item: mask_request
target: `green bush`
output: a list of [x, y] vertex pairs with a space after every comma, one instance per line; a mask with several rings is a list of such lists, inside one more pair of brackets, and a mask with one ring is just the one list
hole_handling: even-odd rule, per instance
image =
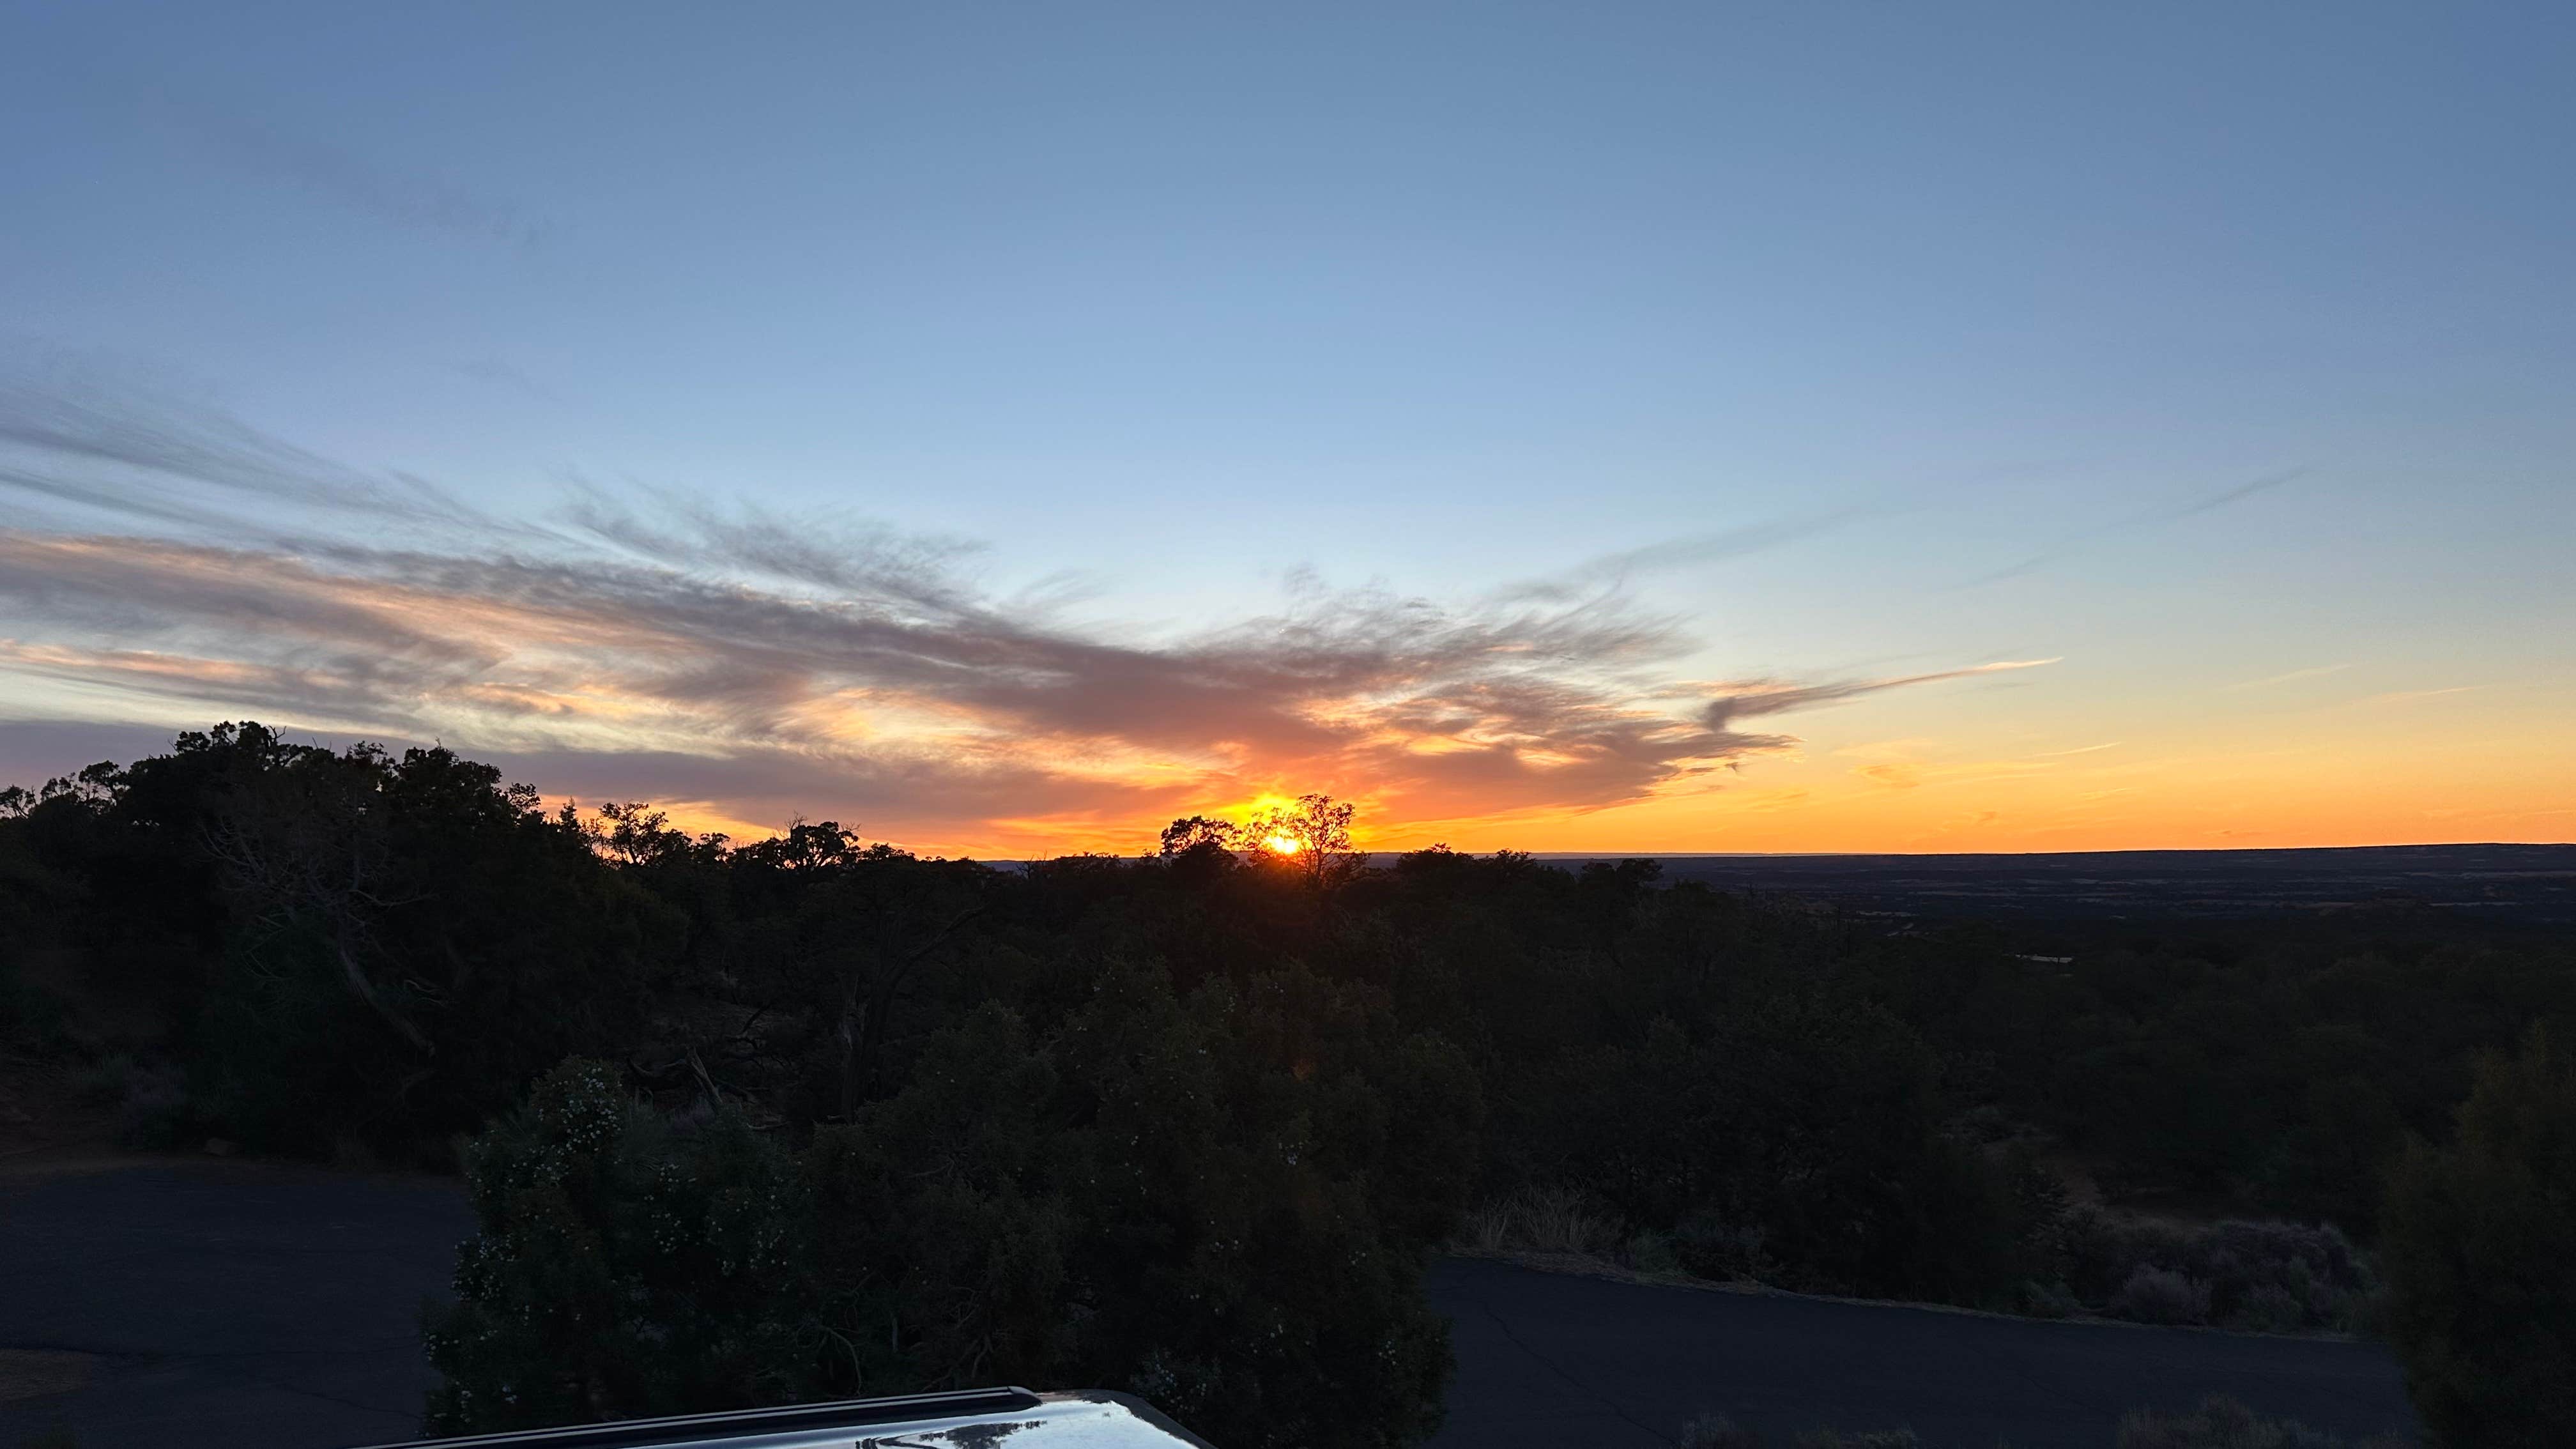
[[260, 1150], [322, 1156], [352, 1145], [389, 1158], [435, 1158], [452, 1134], [484, 1124], [566, 1053], [632, 1049], [669, 959], [671, 913], [601, 858], [577, 822], [539, 810], [536, 792], [444, 749], [320, 749], [248, 723], [180, 735], [172, 752], [121, 768], [100, 764], [0, 810], [0, 963], [45, 957], [94, 1059], [124, 1054], [178, 1065], [185, 1098], [153, 1105], [147, 1130], [174, 1139], [212, 1132]]
[[[1331, 1042], [1290, 1041], [1308, 1010], [1271, 1011], [1316, 983], [1262, 982], [1241, 993], [1216, 985], [1179, 1001], [1149, 972], [1109, 971], [1086, 1006], [1042, 1039], [1002, 1008], [988, 1008], [933, 1043], [904, 1091], [815, 1141], [815, 1181], [836, 1241], [826, 1245], [827, 1276], [880, 1280], [903, 1321], [922, 1324], [914, 1371], [924, 1384], [995, 1378], [1132, 1388], [1227, 1445], [1404, 1444], [1434, 1428], [1448, 1365], [1445, 1328], [1418, 1297], [1420, 1243], [1392, 1225], [1420, 1216], [1445, 1231], [1465, 1186], [1463, 1169], [1427, 1204], [1390, 1155], [1390, 1115], [1350, 1058], [1337, 1062]], [[1413, 1131], [1444, 1120], [1463, 1133], [1471, 1124], [1472, 1092], [1461, 1077], [1454, 1097], [1412, 1092]], [[1435, 1043], [1393, 1053], [1398, 1074], [1406, 1057], [1439, 1054]]]
[[2355, 1328], [2367, 1316], [2378, 1292], [2378, 1279], [2350, 1242], [2333, 1226], [2236, 1221], [2196, 1225], [2081, 1208], [2067, 1215], [2061, 1237], [2065, 1280], [2075, 1299], [2097, 1313], [2149, 1323], [2214, 1325], [2277, 1332]]
[[609, 1068], [576, 1060], [544, 1079], [530, 1106], [474, 1143], [468, 1157], [482, 1233], [461, 1252], [456, 1305], [431, 1317], [431, 1355], [447, 1380], [431, 1398], [430, 1428], [449, 1433], [1004, 1381], [1133, 1389], [1229, 1447], [1394, 1449], [1436, 1428], [1449, 1363], [1445, 1328], [1419, 1293], [1424, 1234], [1449, 1230], [1466, 1187], [1466, 1160], [1418, 1150], [1420, 1133], [1473, 1142], [1473, 1079], [1436, 1038], [1389, 1041], [1351, 999], [1307, 977], [1212, 984], [1182, 1000], [1152, 971], [1103, 969], [1082, 1004], [1043, 1033], [1004, 1006], [988, 1005], [923, 1043], [902, 1089], [789, 1153], [727, 1113], [687, 1134], [630, 1103]]
[[2459, 1115], [2455, 1142], [2443, 1149], [2413, 1142], [2392, 1176], [2381, 1250], [2390, 1285], [2385, 1325], [2404, 1362], [2418, 1411], [2437, 1442], [2458, 1449], [2532, 1449], [2576, 1443], [2576, 1060], [2546, 1031], [2535, 1026], [2517, 1055], [2487, 1058]]
[[612, 1067], [575, 1059], [542, 1079], [527, 1106], [474, 1141], [465, 1159], [480, 1231], [460, 1249], [453, 1305], [429, 1313], [425, 1332], [431, 1362], [445, 1377], [431, 1393], [426, 1428], [439, 1434], [530, 1428], [621, 1417], [789, 1402], [806, 1396], [848, 1345], [834, 1341], [810, 1267], [812, 1219], [801, 1174], [789, 1156], [728, 1114], [686, 1135], [629, 1101]]
[[2153, 1324], [2182, 1325], [2207, 1323], [2211, 1305], [2211, 1288], [2206, 1282], [2172, 1271], [2141, 1263], [2107, 1304], [2111, 1315]]
[[1602, 1198], [1612, 1210], [1606, 1230], [1666, 1232], [1681, 1266], [1702, 1277], [1763, 1279], [1802, 1289], [1975, 1303], [2004, 1302], [2032, 1271], [2028, 1229], [2008, 1166], [1946, 1130], [1937, 1059], [1923, 1041], [1879, 1005], [1813, 986], [1783, 990], [1695, 1031], [1668, 1017], [1652, 1020], [1637, 1045], [1576, 1054], [1556, 1088], [1564, 1104], [1549, 1111], [1559, 1176]]
[[1673, 1251], [1681, 1266], [1695, 1276], [1718, 1281], [1767, 1281], [1779, 1276], [1779, 1265], [1764, 1250], [1764, 1231], [1758, 1226], [1731, 1225], [1714, 1215], [1702, 1212], [1685, 1219], [1672, 1230]]

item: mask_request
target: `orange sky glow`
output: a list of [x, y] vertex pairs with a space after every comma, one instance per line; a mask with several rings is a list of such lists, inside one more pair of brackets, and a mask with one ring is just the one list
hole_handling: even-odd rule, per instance
[[651, 799], [687, 827], [757, 838], [800, 818], [830, 819], [922, 852], [997, 858], [1150, 850], [1162, 823], [1190, 813], [1240, 818], [1309, 790], [1354, 802], [1361, 847], [1640, 853], [1723, 851], [2009, 851], [2566, 839], [2576, 835], [2576, 765], [2564, 747], [2569, 689], [2544, 682], [2452, 683], [2339, 665], [2140, 681], [2119, 662], [2055, 657], [1947, 661], [1799, 679], [1694, 677], [1688, 622], [1643, 616], [1614, 599], [1450, 609], [1370, 594], [1316, 596], [1289, 612], [1182, 638], [1122, 638], [1010, 613], [919, 580], [862, 580], [831, 595], [755, 579], [714, 581], [662, 566], [352, 555], [0, 532], [0, 566], [69, 594], [170, 601], [193, 622], [149, 641], [0, 640], [0, 667], [66, 715], [192, 727], [239, 716], [343, 739], [442, 740], [493, 760], [559, 800]]
[[1353, 802], [1361, 848], [1598, 852], [2031, 851], [2576, 838], [2576, 763], [2564, 746], [2570, 690], [2547, 682], [2456, 683], [2339, 664], [2140, 681], [2119, 662], [2057, 657], [1946, 661], [1804, 678], [1694, 676], [1688, 622], [1645, 616], [1614, 599], [1450, 609], [1372, 594], [1317, 595], [1285, 613], [1179, 638], [1125, 638], [1010, 613], [932, 581], [863, 579], [829, 594], [758, 579], [712, 580], [660, 565], [355, 555], [0, 532], [0, 566], [66, 594], [168, 601], [192, 622], [149, 640], [0, 640], [0, 667], [66, 717], [191, 727], [248, 717], [330, 738], [442, 739], [563, 800], [653, 800], [686, 827], [756, 838], [799, 818], [828, 819], [925, 853], [1004, 858], [1150, 850], [1163, 823], [1193, 813], [1239, 819], [1310, 790]]

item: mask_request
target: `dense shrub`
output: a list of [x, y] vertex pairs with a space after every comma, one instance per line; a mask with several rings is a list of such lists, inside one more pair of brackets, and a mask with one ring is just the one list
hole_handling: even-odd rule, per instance
[[291, 744], [255, 724], [181, 735], [173, 752], [124, 769], [101, 765], [30, 800], [0, 833], [0, 859], [33, 859], [0, 885], [31, 946], [69, 958], [93, 1016], [111, 1022], [130, 1054], [182, 1064], [185, 1102], [149, 1119], [162, 1132], [211, 1131], [266, 1149], [317, 1155], [353, 1145], [396, 1157], [441, 1151], [448, 1135], [501, 1111], [535, 1073], [570, 1050], [623, 1050], [640, 1036], [665, 953], [667, 915], [644, 891], [605, 867], [576, 823], [540, 812], [534, 792], [441, 748], [392, 754], [364, 745], [342, 752]]
[[1719, 1281], [1766, 1282], [1780, 1277], [1781, 1267], [1764, 1248], [1764, 1230], [1758, 1226], [1732, 1224], [1704, 1211], [1684, 1219], [1671, 1233], [1672, 1252], [1681, 1267], [1695, 1276]]
[[2211, 1305], [2211, 1290], [2209, 1284], [2166, 1269], [2140, 1264], [2105, 1306], [2111, 1315], [2148, 1323], [2174, 1325], [2207, 1323]]
[[1384, 1057], [1371, 1065], [1364, 1022], [1327, 1023], [1338, 1002], [1311, 981], [1209, 986], [1182, 1002], [1151, 974], [1116, 969], [1062, 1026], [1039, 1034], [995, 1007], [932, 1043], [906, 1090], [814, 1143], [815, 1177], [837, 1240], [823, 1259], [830, 1278], [884, 1280], [902, 1321], [925, 1325], [912, 1376], [925, 1385], [993, 1379], [1116, 1385], [1143, 1393], [1219, 1442], [1247, 1445], [1407, 1444], [1434, 1426], [1447, 1369], [1446, 1331], [1418, 1295], [1422, 1229], [1448, 1230], [1466, 1185], [1465, 1164], [1445, 1182], [1421, 1181], [1394, 1131], [1390, 1102], [1411, 1116], [1404, 1133], [1472, 1134], [1473, 1085], [1438, 1042], [1374, 1043]]
[[2488, 1058], [2458, 1116], [2456, 1141], [2445, 1149], [2414, 1143], [2392, 1178], [2384, 1250], [2390, 1285], [2386, 1330], [2403, 1358], [2417, 1408], [2438, 1443], [2458, 1449], [2527, 1449], [2576, 1443], [2576, 1059], [2547, 1031], [2535, 1027], [2517, 1055]]
[[1624, 1237], [1617, 1213], [1585, 1192], [1561, 1187], [1527, 1187], [1478, 1205], [1465, 1213], [1461, 1232], [1454, 1245], [1464, 1251], [1489, 1254], [1515, 1252], [1596, 1257], [1613, 1252]]
[[1638, 1045], [1583, 1053], [1557, 1082], [1570, 1108], [1557, 1121], [1561, 1177], [1600, 1194], [1628, 1225], [1669, 1235], [1683, 1267], [1707, 1277], [1762, 1277], [1807, 1289], [1983, 1302], [1999, 1300], [2029, 1274], [2027, 1235], [2006, 1166], [1947, 1131], [1936, 1057], [1918, 1036], [1872, 1002], [1799, 989], [1763, 1000], [1693, 1031], [1667, 1016], [1652, 1021]]
[[460, 1251], [453, 1305], [431, 1313], [425, 1331], [431, 1360], [445, 1377], [431, 1395], [427, 1427], [437, 1433], [510, 1429], [795, 1400], [833, 1369], [848, 1346], [836, 1340], [811, 1268], [813, 1224], [804, 1181], [790, 1157], [728, 1113], [683, 1134], [629, 1100], [614, 1068], [575, 1059], [540, 1081], [528, 1106], [474, 1141], [465, 1159], [480, 1230]]
[[2371, 1311], [2378, 1285], [2365, 1260], [2334, 1227], [2258, 1222], [2183, 1223], [2083, 1209], [2068, 1214], [2062, 1238], [2066, 1282], [2077, 1300], [2095, 1312], [2152, 1323], [2214, 1325], [2268, 1331], [2354, 1328]]
[[1448, 1366], [1445, 1328], [1420, 1299], [1421, 1232], [1448, 1230], [1467, 1182], [1463, 1164], [1443, 1179], [1408, 1140], [1420, 1132], [1473, 1141], [1474, 1083], [1441, 1042], [1373, 1040], [1365, 1012], [1310, 979], [1210, 985], [1182, 1001], [1153, 974], [1115, 967], [1062, 1024], [1042, 1032], [996, 1004], [924, 1043], [907, 1087], [789, 1154], [727, 1114], [684, 1136], [629, 1103], [607, 1067], [573, 1062], [544, 1081], [530, 1109], [479, 1141], [470, 1155], [482, 1234], [462, 1255], [456, 1306], [431, 1324], [432, 1354], [447, 1379], [433, 1403], [432, 1427], [447, 1432], [998, 1381], [1116, 1386], [1141, 1392], [1222, 1442], [1246, 1446], [1390, 1446], [1415, 1442], [1435, 1427]]

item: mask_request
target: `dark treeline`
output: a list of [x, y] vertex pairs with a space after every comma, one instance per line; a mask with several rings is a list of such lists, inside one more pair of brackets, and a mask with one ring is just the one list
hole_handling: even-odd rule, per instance
[[[1153, 859], [1072, 858], [1011, 870], [911, 856], [823, 822], [747, 845], [684, 834], [642, 806], [559, 812], [449, 751], [315, 750], [249, 724], [182, 736], [172, 753], [0, 797], [0, 1023], [19, 1052], [79, 1066], [143, 1141], [230, 1140], [267, 1153], [464, 1167], [484, 1224], [432, 1335], [444, 1432], [1002, 1380], [1136, 1388], [1226, 1445], [1412, 1443], [1435, 1423], [1448, 1352], [1418, 1275], [1441, 1243], [1582, 1252], [1639, 1269], [2008, 1309], [2271, 1328], [2370, 1328], [2383, 1320], [2373, 1259], [2459, 1297], [2463, 1267], [2382, 1250], [2386, 1230], [2461, 1233], [2441, 1186], [2475, 1167], [2553, 1183], [2518, 1252], [2559, 1243], [2573, 1132], [2496, 1109], [2453, 1124], [2484, 1059], [2576, 1014], [2576, 945], [2389, 911], [2299, 921], [1903, 930], [1796, 902], [1661, 882], [1651, 861], [1562, 868], [1430, 849], [1373, 869], [1332, 853], [1333, 817], [1297, 856], [1237, 851], [1213, 822], [1180, 822]], [[2393, 1320], [2403, 1343], [2449, 1342], [2468, 1318], [2419, 1296]], [[2513, 1313], [2546, 1328], [2568, 1312], [2563, 1261]], [[2537, 1037], [2515, 1069], [2563, 1086], [2567, 1063]], [[2452, 1358], [2449, 1381], [2474, 1426], [2480, 1389]]]

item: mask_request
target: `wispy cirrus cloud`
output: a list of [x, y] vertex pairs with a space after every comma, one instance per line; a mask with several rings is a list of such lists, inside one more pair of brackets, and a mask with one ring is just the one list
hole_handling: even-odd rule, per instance
[[2304, 466], [2267, 474], [2230, 487], [2177, 502], [2156, 506], [2067, 534], [2054, 544], [2023, 560], [1974, 579], [1961, 587], [1972, 588], [2030, 574], [2075, 552], [2092, 541], [2122, 532], [2178, 522], [2220, 510], [2302, 479], [2315, 470]]
[[546, 228], [521, 208], [473, 190], [451, 176], [388, 165], [316, 136], [293, 134], [229, 111], [201, 108], [174, 117], [206, 153], [238, 172], [291, 186], [317, 199], [390, 225], [467, 241], [489, 242], [528, 250], [542, 244]]
[[2475, 685], [2460, 685], [2379, 693], [2362, 698], [2357, 703], [2371, 705], [2409, 704], [2431, 699], [2460, 695], [2480, 689]]
[[863, 819], [894, 837], [989, 848], [1130, 842], [1165, 813], [1310, 787], [1363, 799], [1389, 824], [1591, 810], [1707, 784], [1716, 773], [1796, 741], [1743, 724], [1877, 693], [2045, 663], [2028, 660], [1858, 680], [1694, 682], [1676, 676], [1694, 646], [1681, 621], [1635, 608], [1612, 575], [1455, 606], [1378, 590], [1299, 589], [1272, 612], [1176, 636], [1139, 637], [1065, 622], [1044, 602], [991, 596], [963, 571], [972, 542], [714, 508], [690, 496], [578, 488], [540, 521], [488, 517], [428, 484], [336, 464], [215, 413], [0, 392], [0, 492], [79, 508], [86, 526], [0, 526], [0, 672], [120, 701], [118, 718], [252, 716], [344, 733], [451, 740], [525, 769], [543, 789], [703, 802], [732, 819], [779, 821], [799, 812]]
[[1597, 557], [1553, 575], [1508, 587], [1499, 596], [1514, 600], [1566, 601], [1622, 586], [1635, 577], [1654, 572], [1704, 566], [1761, 553], [1822, 534], [1862, 516], [1862, 509], [1849, 508], [1812, 515], [1772, 520], [1658, 542]]
[[1882, 678], [1805, 684], [1774, 680], [1745, 681], [1712, 686], [1714, 694], [1701, 708], [1701, 716], [1714, 737], [1740, 744], [1747, 751], [1780, 747], [1791, 742], [1786, 737], [1738, 732], [1733, 726], [1739, 720], [1811, 708], [1904, 687], [2040, 667], [2060, 662], [2057, 658], [1997, 661], [1956, 669]]
[[2264, 677], [2223, 686], [2228, 692], [2237, 692], [2267, 688], [2332, 675], [2350, 668], [2348, 663], [2299, 668]]
[[191, 400], [102, 382], [67, 361], [36, 376], [0, 377], [0, 487], [95, 514], [234, 537], [257, 530], [244, 509], [273, 508], [344, 523], [354, 519], [492, 533], [508, 527], [428, 481], [398, 472], [373, 473], [340, 463], [273, 437], [222, 411]]

